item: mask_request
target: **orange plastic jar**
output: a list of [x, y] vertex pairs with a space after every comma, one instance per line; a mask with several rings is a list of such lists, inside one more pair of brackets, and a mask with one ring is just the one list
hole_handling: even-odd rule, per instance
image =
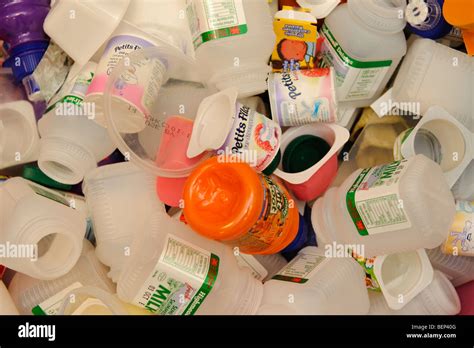
[[299, 216], [296, 205], [292, 200], [288, 192], [276, 178], [266, 176], [256, 172], [246, 163], [232, 163], [219, 157], [213, 157], [200, 164], [192, 173], [185, 183], [184, 192], [184, 216], [186, 221], [194, 231], [208, 238], [220, 241], [238, 248], [241, 252], [249, 254], [271, 254], [276, 253], [288, 246], [295, 238], [298, 232]]

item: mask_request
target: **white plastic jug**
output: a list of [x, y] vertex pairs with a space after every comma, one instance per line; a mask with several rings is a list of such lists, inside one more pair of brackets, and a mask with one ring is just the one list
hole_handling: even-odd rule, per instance
[[392, 97], [399, 105], [401, 109], [406, 109], [410, 110], [414, 103], [418, 103], [421, 116], [433, 105], [441, 106], [472, 132], [474, 132], [474, 108], [472, 103], [474, 83], [474, 59], [462, 52], [453, 49], [429, 39], [416, 39], [410, 46], [406, 56], [395, 79], [392, 92]]
[[92, 119], [95, 113], [95, 105], [82, 102], [91, 81], [96, 67], [96, 63], [88, 62], [76, 77], [71, 80], [61, 89], [59, 98], [48, 108], [47, 113], [38, 121], [38, 126], [41, 137], [38, 164], [42, 171], [54, 180], [66, 184], [76, 184], [82, 181], [85, 174], [96, 167], [98, 162], [112, 153], [115, 147], [110, 138], [106, 129], [95, 123]]
[[35, 161], [38, 157], [38, 146], [39, 138], [36, 123], [34, 110], [31, 104], [24, 100], [0, 103], [0, 169], [12, 166]]
[[164, 212], [164, 207], [158, 199], [155, 192], [155, 177], [143, 171], [130, 162], [121, 163], [103, 166], [96, 169], [86, 175], [83, 185], [83, 189], [92, 219], [97, 246], [96, 251], [98, 259], [103, 263], [111, 268], [109, 275], [113, 281], [117, 282], [124, 263], [127, 258], [134, 236], [143, 226], [145, 220], [153, 213]]
[[406, 42], [403, 32], [406, 23], [403, 14], [406, 4], [406, 0], [348, 0], [348, 3], [339, 5], [326, 17], [325, 22], [321, 29], [321, 34], [326, 39], [322, 46], [323, 64], [334, 66], [336, 74], [336, 84], [337, 100], [343, 106], [361, 107], [370, 105], [381, 93], [406, 51]]
[[456, 315], [461, 309], [459, 297], [454, 287], [443, 272], [435, 271], [433, 279], [429, 286], [426, 288], [412, 300], [399, 310], [394, 310], [389, 308], [383, 296], [379, 293], [373, 291], [369, 291], [370, 305], [370, 309], [369, 314], [374, 315]]
[[138, 231], [131, 249], [131, 255], [127, 260], [118, 282], [117, 292], [120, 299], [147, 309], [151, 312], [162, 315], [223, 314], [255, 314], [260, 303], [263, 290], [263, 284], [253, 277], [250, 270], [238, 267], [232, 248], [220, 243], [201, 237], [184, 224], [163, 213], [159, 212], [150, 216], [146, 229]]
[[441, 251], [441, 248], [435, 248], [427, 251], [428, 256], [434, 268], [444, 273], [456, 287], [468, 282], [474, 280], [474, 257], [445, 254]]
[[203, 81], [220, 90], [235, 86], [239, 91], [240, 98], [261, 93], [267, 89], [266, 84], [267, 75], [270, 70], [268, 60], [272, 52], [275, 40], [270, 9], [266, 0], [188, 0], [188, 18], [198, 64]]
[[75, 62], [81, 65], [85, 65], [111, 34], [118, 25], [125, 13], [131, 0], [62, 0], [56, 2], [46, 17], [44, 24], [44, 30]]
[[455, 212], [454, 199], [441, 169], [438, 164], [422, 155], [417, 155], [407, 159], [376, 167], [357, 170], [344, 181], [339, 188], [331, 187], [323, 197], [317, 200], [312, 209], [312, 223], [320, 245], [338, 243], [353, 245], [364, 245], [366, 257], [398, 253], [423, 248], [433, 248], [439, 246], [444, 240], [453, 220]]
[[21, 314], [52, 315], [57, 314], [66, 294], [73, 289], [88, 285], [95, 286], [113, 293], [115, 290], [115, 285], [106, 277], [107, 268], [99, 262], [94, 253], [94, 248], [90, 242], [84, 239], [81, 243], [83, 243], [83, 251], [76, 265], [66, 274], [55, 279], [46, 281], [33, 278], [21, 273], [17, 273], [13, 278], [9, 286], [9, 290], [14, 302]]
[[66, 198], [56, 192], [19, 177], [14, 177], [0, 185], [0, 204], [2, 208], [0, 212], [0, 242], [16, 251], [15, 255], [9, 253], [0, 259], [0, 263], [12, 269], [38, 279], [53, 279], [61, 276], [70, 271], [77, 261], [80, 255], [82, 247], [82, 240], [86, 232], [86, 217], [83, 211], [73, 209]]
[[347, 314], [367, 314], [369, 307], [369, 301], [365, 281], [365, 272], [352, 257], [326, 258], [324, 250], [313, 247], [306, 247], [286, 266], [282, 269], [270, 280], [264, 284], [264, 294], [261, 305], [257, 314], [274, 315], [302, 314], [309, 315]]

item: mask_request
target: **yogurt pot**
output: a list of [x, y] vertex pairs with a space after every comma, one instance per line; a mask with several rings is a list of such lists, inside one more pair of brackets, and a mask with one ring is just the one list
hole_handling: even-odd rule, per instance
[[335, 122], [337, 119], [336, 107], [337, 103], [336, 98], [334, 72], [334, 68], [317, 68], [319, 69], [301, 70], [296, 70], [289, 72], [276, 73], [270, 74], [268, 81], [268, 89], [273, 120], [281, 126], [297, 126], [314, 122]]
[[324, 193], [335, 177], [338, 168], [337, 155], [339, 151], [349, 138], [349, 134], [348, 130], [335, 124], [316, 123], [290, 128], [283, 134], [281, 144], [281, 152], [284, 153], [290, 143], [297, 138], [302, 136], [309, 135], [319, 137], [329, 144], [330, 148], [322, 159], [307, 169], [299, 172], [291, 173], [285, 172], [281, 164], [275, 171], [274, 174], [284, 180], [287, 187], [292, 191], [296, 198], [305, 201], [309, 201], [318, 197]]
[[187, 152], [188, 158], [193, 158], [208, 150], [216, 150], [218, 155], [225, 156], [226, 160], [232, 160], [236, 162], [247, 162], [258, 171], [264, 171], [269, 174], [276, 168], [281, 135], [281, 129], [277, 123], [237, 101], [238, 92], [237, 88], [229, 88], [204, 99], [199, 106]]

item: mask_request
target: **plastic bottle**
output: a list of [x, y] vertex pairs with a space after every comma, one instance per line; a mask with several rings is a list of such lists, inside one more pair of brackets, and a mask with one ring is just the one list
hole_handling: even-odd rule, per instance
[[436, 163], [421, 155], [417, 155], [406, 160], [396, 161], [386, 165], [354, 171], [338, 188], [332, 187], [314, 205], [312, 211], [312, 223], [318, 239], [318, 245], [330, 244], [334, 242], [353, 245], [365, 245], [365, 256], [369, 257], [396, 253], [424, 248], [433, 248], [439, 246], [444, 240], [455, 215], [455, 203], [440, 167]]
[[14, 177], [0, 185], [0, 200], [2, 204], [0, 219], [1, 242], [17, 250], [23, 257], [8, 256], [0, 259], [0, 263], [12, 269], [38, 279], [53, 279], [61, 276], [69, 272], [79, 258], [82, 247], [82, 240], [86, 231], [86, 217], [84, 212], [71, 208], [70, 203], [65, 197], [53, 191], [19, 177]]
[[266, 79], [269, 71], [268, 58], [272, 52], [275, 39], [273, 30], [271, 14], [267, 0], [191, 0], [188, 12], [188, 18], [194, 44], [198, 66], [206, 67], [200, 70], [201, 76], [204, 81], [220, 90], [232, 87], [238, 88], [240, 98], [261, 93], [266, 90]]
[[447, 22], [453, 25], [462, 29], [462, 37], [464, 41], [467, 51], [470, 56], [474, 55], [474, 14], [472, 10], [472, 1], [468, 0], [446, 0], [443, 6], [443, 14]]
[[18, 310], [13, 302], [13, 301], [10, 294], [7, 289], [4, 283], [0, 279], [0, 315], [17, 315], [19, 314]]
[[427, 251], [428, 256], [434, 268], [444, 273], [456, 287], [464, 284], [470, 281], [474, 280], [474, 257], [444, 254], [440, 248], [435, 248]]
[[0, 40], [4, 40], [7, 45], [9, 57], [4, 63], [4, 67], [11, 67], [16, 80], [19, 84], [25, 77], [31, 75], [42, 58], [49, 44], [49, 40], [43, 30], [43, 22], [50, 9], [50, 0], [2, 0], [0, 3]]
[[18, 273], [14, 276], [9, 286], [9, 290], [14, 302], [19, 310], [21, 314], [49, 315], [58, 314], [58, 311], [67, 293], [73, 289], [88, 285], [95, 286], [113, 293], [115, 290], [115, 285], [106, 277], [107, 268], [99, 262], [95, 255], [93, 246], [85, 239], [80, 243], [83, 243], [82, 254], [74, 267], [66, 274], [52, 280], [41, 280], [35, 279], [24, 274]]
[[98, 259], [103, 263], [111, 268], [109, 275], [116, 283], [124, 263], [127, 258], [128, 251], [131, 246], [134, 236], [143, 226], [144, 221], [149, 215], [158, 211], [164, 212], [164, 208], [155, 195], [155, 178], [138, 168], [130, 162], [102, 166], [87, 174], [83, 184], [83, 189], [91, 216], [97, 245], [96, 252]]
[[299, 218], [296, 204], [292, 204], [292, 200], [287, 191], [275, 177], [270, 177], [256, 173], [247, 163], [231, 163], [228, 158], [213, 157], [200, 164], [187, 179], [184, 190], [184, 215], [187, 222], [194, 231], [208, 238], [221, 241], [234, 247], [238, 247], [240, 252], [250, 254], [272, 254], [280, 251], [289, 245], [297, 237], [299, 228]]
[[265, 255], [253, 255], [238, 253], [234, 253], [237, 259], [239, 266], [249, 268], [256, 279], [260, 280], [264, 282], [272, 277], [282, 268], [288, 263], [283, 256], [279, 254]]
[[[410, 46], [407, 54], [401, 66], [393, 84], [392, 97], [400, 109], [411, 112], [416, 107], [420, 115], [424, 115], [431, 106], [438, 105], [447, 111], [472, 132], [474, 132], [474, 109], [472, 105], [472, 95], [474, 79], [474, 60], [463, 52], [453, 49], [429, 39], [416, 39]], [[443, 86], [443, 88], [436, 87]]]
[[34, 161], [38, 158], [38, 147], [39, 139], [34, 110], [30, 103], [24, 100], [6, 102], [5, 104], [0, 102], [0, 169]]
[[68, 0], [66, 1], [57, 1], [54, 5], [44, 21], [44, 30], [78, 65], [84, 65], [92, 58], [95, 53], [107, 39], [118, 25], [121, 19], [124, 15], [131, 0]]
[[474, 281], [472, 281], [457, 288], [456, 289], [456, 290], [459, 296], [461, 303], [461, 310], [460, 315], [474, 315], [474, 299], [472, 295], [474, 292]]
[[325, 258], [323, 250], [313, 247], [306, 247], [286, 266], [282, 269], [270, 280], [264, 284], [264, 293], [261, 306], [256, 314], [275, 315], [286, 315], [290, 314], [309, 315], [350, 314], [367, 314], [369, 307], [369, 301], [365, 284], [365, 273], [353, 258]]
[[435, 271], [433, 279], [429, 286], [426, 288], [412, 300], [399, 310], [394, 310], [389, 308], [382, 294], [373, 291], [369, 291], [370, 305], [370, 309], [369, 314], [374, 315], [453, 315], [458, 314], [461, 308], [459, 298], [454, 287], [443, 272]]
[[159, 212], [150, 216], [145, 228], [139, 230], [131, 247], [131, 254], [124, 267], [118, 283], [117, 292], [120, 299], [147, 309], [151, 312], [162, 315], [223, 314], [254, 314], [260, 304], [263, 288], [262, 283], [253, 277], [250, 270], [240, 268], [230, 247], [204, 238], [194, 233], [185, 224]]
[[[149, 315], [149, 312], [141, 308], [121, 301], [117, 296], [103, 289], [93, 286], [83, 286], [72, 290], [65, 296], [57, 315]], [[70, 301], [71, 296], [74, 296], [75, 301]]]
[[95, 104], [85, 104], [83, 100], [87, 89], [92, 79], [96, 67], [96, 63], [88, 62], [77, 76], [70, 81], [60, 90], [60, 98], [53, 103], [47, 110], [45, 115], [38, 121], [38, 126], [41, 137], [38, 164], [42, 171], [50, 177], [62, 183], [69, 184], [76, 184], [82, 181], [85, 174], [96, 167], [98, 162], [112, 153], [115, 147], [109, 137], [106, 129], [96, 124], [92, 119], [95, 113]]
[[408, 23], [408, 27], [412, 33], [422, 37], [435, 40], [443, 37], [451, 31], [452, 27], [445, 19], [443, 16], [443, 6], [444, 0], [411, 0], [408, 4], [405, 13], [406, 19]]
[[322, 36], [326, 39], [321, 50], [323, 65], [334, 66], [336, 74], [336, 86], [337, 100], [343, 106], [357, 107], [370, 105], [381, 93], [406, 51], [406, 42], [403, 32], [406, 22], [400, 14], [405, 8], [406, 0], [348, 0], [347, 4], [338, 5], [326, 18], [321, 30]]

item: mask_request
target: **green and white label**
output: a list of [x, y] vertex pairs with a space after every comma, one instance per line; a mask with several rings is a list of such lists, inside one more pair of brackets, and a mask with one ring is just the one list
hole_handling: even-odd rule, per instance
[[323, 42], [321, 50], [322, 56], [320, 67], [333, 66], [336, 74], [336, 86], [338, 101], [348, 101], [372, 98], [376, 92], [390, 68], [392, 64], [392, 60], [376, 61], [360, 61], [348, 55], [340, 45], [331, 32], [325, 23], [321, 29], [322, 36], [326, 39]]
[[389, 164], [371, 168], [363, 169], [356, 179], [346, 195], [346, 203], [348, 211], [359, 234], [363, 236], [399, 230], [411, 227], [411, 223], [404, 208], [403, 202], [400, 198], [399, 191], [399, 182], [410, 163], [411, 159], [406, 160], [396, 161]]
[[32, 309], [32, 313], [35, 315], [57, 315], [65, 298], [68, 293], [73, 290], [82, 287], [82, 284], [79, 282], [74, 282], [74, 283], [39, 304]]
[[304, 253], [304, 251], [298, 254], [289, 264], [279, 271], [277, 275], [273, 276], [272, 279], [276, 280], [285, 281], [302, 284], [306, 283], [312, 276], [317, 270], [322, 263], [328, 260], [324, 256], [316, 255], [309, 253]]
[[197, 48], [204, 43], [210, 41], [232, 36], [246, 34], [248, 30], [243, 5], [243, 0], [187, 0], [187, 12], [190, 28], [193, 38], [194, 47]]
[[174, 236], [168, 234], [163, 251], [155, 267], [135, 297], [133, 303], [146, 309], [153, 313], [163, 315], [193, 315], [211, 291], [217, 278], [220, 260], [218, 256]]

